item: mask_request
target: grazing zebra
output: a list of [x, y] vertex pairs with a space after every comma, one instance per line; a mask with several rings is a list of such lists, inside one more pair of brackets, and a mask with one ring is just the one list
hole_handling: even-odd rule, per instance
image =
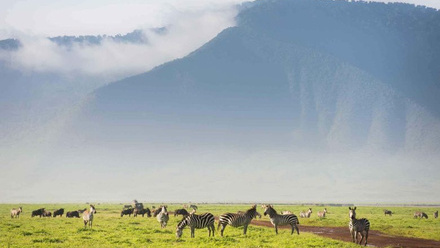
[[434, 215], [433, 213], [435, 219], [438, 218], [438, 209], [435, 213], [434, 211]]
[[319, 211], [317, 214], [319, 218], [325, 218], [325, 217], [327, 213], [327, 209], [325, 208], [324, 207], [324, 211]]
[[291, 211], [285, 210], [287, 211], [281, 211], [281, 213], [282, 215], [293, 214]]
[[428, 215], [427, 214], [423, 212], [418, 212], [418, 211], [414, 213], [414, 218], [420, 218], [420, 219], [424, 218], [428, 219]]
[[263, 205], [263, 206], [265, 210], [264, 215], [269, 215], [271, 223], [274, 225], [275, 231], [277, 235], [278, 233], [278, 226], [289, 225], [292, 227], [291, 233], [292, 235], [296, 227], [297, 233], [299, 236], [299, 229], [297, 225], [300, 224], [296, 215], [292, 214], [283, 215], [277, 214], [276, 210], [274, 209], [272, 205]]
[[243, 234], [246, 235], [248, 225], [249, 225], [252, 219], [259, 215], [257, 211], [256, 210], [256, 205], [253, 205], [251, 208], [244, 213], [226, 213], [219, 216], [218, 230], [222, 225], [221, 232], [221, 236], [224, 236], [223, 235], [224, 230], [228, 224], [234, 227], [244, 226]]
[[360, 246], [361, 245], [364, 238], [364, 231], [365, 233], [365, 247], [367, 244], [368, 234], [370, 226], [370, 222], [365, 218], [360, 219], [356, 219], [356, 207], [353, 208], [349, 207], [349, 218], [350, 216], [349, 229], [352, 237], [352, 241], [357, 244], [358, 234], [359, 232], [361, 235], [361, 239], [359, 242]]
[[186, 209], [178, 209], [174, 211], [174, 217], [179, 216], [177, 215], [182, 215], [183, 218], [184, 216], [184, 218], [190, 214]]
[[87, 223], [89, 223], [90, 228], [92, 228], [92, 226], [94, 215], [97, 212], [94, 206], [90, 204], [90, 209], [88, 212], [87, 210], [83, 212], [83, 219], [85, 227], [85, 228], [87, 227]]
[[304, 211], [300, 212], [300, 217], [303, 218], [310, 218], [312, 211], [312, 209], [310, 208], [306, 211], [308, 212]]
[[191, 214], [182, 219], [177, 226], [176, 235], [178, 239], [182, 236], [183, 230], [186, 226], [189, 226], [191, 230], [191, 237], [194, 238], [195, 236], [194, 234], [196, 229], [208, 228], [209, 234], [209, 238], [211, 235], [211, 230], [214, 238], [215, 225], [214, 224], [215, 220], [214, 216], [210, 213], [205, 213], [201, 215]]
[[169, 215], [167, 211], [167, 207], [165, 206], [161, 206], [159, 209], [161, 210], [157, 215], [156, 217], [158, 222], [160, 222], [161, 226], [161, 228], [165, 228], [169, 219]]
[[19, 209], [12, 208], [10, 214], [11, 212], [11, 218], [19, 218], [19, 216], [22, 211], [22, 207], [17, 208]]
[[392, 211], [390, 210], [385, 209], [383, 210], [385, 217], [387, 215], [392, 216]]

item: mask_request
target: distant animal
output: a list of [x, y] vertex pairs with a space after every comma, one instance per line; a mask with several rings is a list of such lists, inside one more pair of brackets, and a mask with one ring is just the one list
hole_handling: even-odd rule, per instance
[[438, 218], [438, 211], [437, 211], [436, 212], [435, 211], [433, 215], [435, 219]]
[[193, 210], [198, 210], [198, 207], [197, 206], [192, 204], [191, 206], [190, 204], [190, 208], [195, 209]]
[[15, 208], [11, 209], [10, 215], [11, 213], [11, 218], [19, 218], [20, 213], [22, 212], [22, 207], [20, 207], [16, 209]]
[[182, 215], [182, 217], [185, 217], [189, 215], [189, 212], [185, 209], [178, 209], [174, 211], [174, 217], [179, 216], [177, 215]]
[[45, 210], [44, 208], [40, 208], [40, 209], [32, 211], [32, 213], [31, 217], [38, 216], [42, 217], [42, 216], [45, 211]]
[[130, 218], [131, 214], [133, 214], [134, 209], [133, 208], [129, 208], [127, 209], [123, 209], [121, 212], [121, 217], [123, 217], [125, 215], [129, 215]]
[[312, 211], [312, 209], [310, 208], [306, 211], [301, 211], [300, 213], [300, 217], [303, 218], [310, 218]]
[[428, 215], [426, 213], [417, 211], [417, 212], [414, 213], [414, 218], [420, 218], [420, 219], [424, 218], [428, 219]]
[[221, 236], [223, 236], [224, 229], [225, 229], [227, 225], [230, 225], [234, 227], [238, 227], [243, 226], [243, 234], [246, 235], [248, 226], [250, 224], [251, 220], [257, 216], [256, 205], [254, 205], [244, 213], [226, 213], [219, 216], [218, 229], [219, 229], [221, 225]]
[[[352, 241], [357, 244], [357, 243], [361, 245], [365, 235], [365, 247], [367, 244], [368, 234], [370, 226], [370, 223], [368, 219], [364, 218], [360, 219], [356, 219], [356, 207], [353, 208], [349, 207], [349, 215], [350, 219], [349, 226], [350, 233], [352, 237]], [[357, 242], [358, 238], [358, 233], [360, 233], [361, 237], [359, 243]]]
[[81, 214], [87, 210], [86, 208], [85, 208], [81, 210], [77, 210], [79, 214], [80, 213]]
[[44, 217], [51, 217], [52, 215], [53, 214], [49, 211], [47, 211], [45, 210], [42, 215]]
[[80, 213], [76, 210], [74, 211], [70, 211], [66, 213], [66, 217], [68, 218], [72, 218], [74, 217], [78, 218], [80, 217], [79, 215]]
[[61, 209], [55, 210], [53, 214], [53, 217], [60, 216], [61, 216], [61, 218], [64, 213], [64, 209], [62, 207]]
[[205, 213], [201, 215], [198, 215], [194, 214], [188, 215], [182, 219], [177, 226], [176, 233], [177, 238], [180, 238], [182, 236], [183, 230], [186, 226], [189, 226], [191, 230], [191, 237], [194, 238], [195, 236], [195, 229], [197, 229], [208, 228], [209, 234], [209, 238], [211, 235], [211, 230], [214, 238], [215, 225], [214, 224], [215, 220], [214, 216], [210, 213]]
[[184, 209], [188, 209], [188, 205], [186, 204], [184, 204], [183, 207]]
[[285, 210], [286, 211], [281, 211], [281, 213], [282, 215], [293, 214], [291, 211]]
[[165, 206], [161, 206], [159, 209], [161, 210], [157, 215], [156, 217], [158, 222], [160, 222], [161, 226], [161, 228], [165, 228], [169, 219], [169, 215], [167, 211], [167, 207]]
[[155, 217], [162, 211], [162, 207], [160, 207], [154, 210], [153, 211], [153, 217]]
[[327, 209], [325, 208], [324, 207], [324, 211], [319, 211], [317, 214], [319, 218], [325, 218], [325, 217], [327, 213]]
[[383, 210], [385, 217], [387, 215], [392, 216], [392, 211], [390, 210], [385, 209]]
[[271, 223], [272, 223], [275, 229], [276, 234], [278, 234], [278, 226], [289, 225], [291, 226], [291, 233], [292, 235], [295, 229], [296, 229], [298, 236], [299, 234], [299, 229], [297, 225], [299, 224], [299, 221], [296, 215], [292, 214], [283, 215], [277, 214], [276, 210], [274, 209], [272, 205], [263, 205], [263, 206], [265, 210], [264, 215], [269, 215]]
[[94, 214], [98, 212], [96, 210], [94, 206], [95, 205], [90, 204], [90, 209], [88, 212], [87, 210], [83, 212], [83, 217], [84, 225], [85, 229], [87, 226], [87, 224], [88, 222], [91, 229], [92, 227], [94, 217]]
[[143, 218], [146, 213], [147, 215], [147, 217], [151, 217], [151, 212], [149, 208], [143, 209], [139, 209], [137, 208], [133, 210], [133, 216], [136, 217], [138, 215], [142, 215]]

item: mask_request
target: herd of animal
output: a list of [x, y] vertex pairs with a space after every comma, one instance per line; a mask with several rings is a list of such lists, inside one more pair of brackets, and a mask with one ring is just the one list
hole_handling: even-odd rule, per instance
[[[178, 224], [176, 228], [176, 237], [181, 238], [184, 228], [188, 226], [191, 231], [191, 237], [195, 236], [195, 229], [207, 228], [209, 232], [209, 236], [214, 236], [215, 226], [215, 218], [213, 214], [209, 213], [205, 213], [200, 215], [196, 214], [198, 207], [195, 205], [184, 205], [183, 208], [174, 211], [174, 216], [182, 215], [182, 219]], [[234, 227], [239, 227], [243, 226], [243, 234], [246, 235], [248, 226], [254, 218], [261, 218], [261, 214], [257, 212], [257, 205], [254, 205], [246, 211], [239, 211], [236, 213], [225, 213], [219, 216], [217, 229], [219, 229], [222, 237], [227, 224]], [[152, 211], [148, 208], [144, 208], [143, 204], [134, 200], [132, 205], [125, 205], [121, 212], [121, 218], [125, 215], [134, 216], [140, 215], [149, 217], [154, 216], [160, 224], [161, 228], [165, 228], [169, 220], [169, 213], [165, 204], [158, 207], [152, 206]], [[278, 227], [287, 225], [291, 226], [291, 235], [296, 231], [299, 236], [299, 221], [297, 216], [289, 211], [283, 211], [279, 215], [272, 205], [263, 204], [264, 216], [268, 215], [277, 235], [278, 233]], [[367, 244], [370, 223], [367, 218], [356, 219], [356, 207], [349, 207], [349, 218], [350, 216], [349, 228], [353, 243], [361, 244], [365, 237], [365, 247]], [[88, 224], [91, 229], [94, 217], [97, 212], [94, 205], [90, 205], [90, 209], [74, 210], [66, 213], [66, 217], [71, 218], [80, 218], [80, 214], [82, 214], [85, 229]], [[40, 217], [52, 217], [63, 216], [64, 212], [63, 208], [51, 212], [44, 209], [46, 208], [41, 208], [36, 210], [32, 211], [31, 217], [39, 216]], [[22, 207], [11, 209], [11, 218], [18, 218], [23, 211]], [[312, 213], [312, 207], [307, 210], [300, 212], [300, 218], [310, 218]], [[428, 214], [418, 211], [414, 213], [414, 218], [424, 218], [428, 219]], [[318, 218], [325, 218], [328, 210], [325, 208], [317, 213]], [[392, 216], [393, 212], [387, 209], [383, 210], [385, 216]], [[434, 218], [438, 218], [438, 211], [434, 212]], [[189, 213], [187, 209], [192, 209]]]

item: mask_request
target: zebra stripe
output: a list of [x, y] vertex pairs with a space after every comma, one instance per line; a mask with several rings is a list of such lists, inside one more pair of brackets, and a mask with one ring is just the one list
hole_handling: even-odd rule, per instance
[[218, 228], [219, 229], [221, 224], [221, 236], [223, 236], [224, 229], [225, 229], [228, 224], [234, 227], [244, 226], [243, 234], [246, 235], [248, 226], [250, 224], [251, 220], [257, 216], [261, 216], [256, 210], [256, 205], [253, 205], [252, 208], [251, 208], [244, 213], [227, 213], [220, 215], [219, 219]]
[[206, 214], [199, 215], [193, 214], [189, 215], [182, 220], [177, 226], [176, 235], [178, 239], [182, 236], [183, 230], [186, 226], [189, 226], [191, 230], [191, 237], [194, 238], [195, 236], [194, 234], [196, 229], [208, 228], [209, 234], [209, 238], [211, 235], [211, 230], [214, 238], [215, 225], [214, 227], [215, 217], [210, 213], [204, 213]]
[[160, 222], [161, 226], [161, 228], [165, 228], [169, 219], [169, 214], [168, 214], [166, 206], [162, 206], [160, 207], [161, 211], [156, 217], [158, 222]]
[[299, 221], [296, 215], [292, 214], [281, 215], [276, 212], [272, 205], [262, 205], [265, 210], [264, 215], [269, 215], [271, 223], [274, 225], [275, 231], [277, 235], [278, 233], [278, 226], [289, 225], [292, 227], [291, 233], [292, 235], [296, 227], [297, 233], [299, 236], [299, 229], [297, 225], [299, 224]]
[[356, 207], [353, 208], [349, 207], [349, 217], [350, 215], [349, 229], [352, 237], [352, 241], [357, 244], [358, 234], [359, 232], [361, 235], [361, 239], [358, 244], [361, 244], [364, 238], [364, 231], [365, 233], [365, 247], [367, 244], [368, 234], [370, 227], [370, 221], [365, 218], [360, 219], [356, 219]]

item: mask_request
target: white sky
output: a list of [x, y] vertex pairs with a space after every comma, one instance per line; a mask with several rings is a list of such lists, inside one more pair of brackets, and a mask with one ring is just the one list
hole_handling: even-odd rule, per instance
[[[244, 2], [244, 0], [92, 0], [65, 0], [61, 1], [45, 0], [0, 0], [0, 39], [7, 38], [21, 32], [30, 35], [42, 35], [47, 36], [66, 35], [111, 34], [126, 33], [139, 28], [160, 27], [173, 22], [173, 18], [180, 13], [205, 10], [212, 11], [225, 8], [234, 4]], [[440, 0], [402, 0], [404, 2], [440, 8]], [[376, 0], [383, 2], [391, 2], [384, 0]]]

